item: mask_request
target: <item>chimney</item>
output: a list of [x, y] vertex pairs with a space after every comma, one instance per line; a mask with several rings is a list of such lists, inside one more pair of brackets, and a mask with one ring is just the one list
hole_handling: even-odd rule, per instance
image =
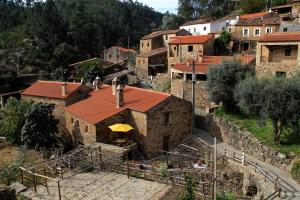
[[97, 76], [94, 82], [95, 84], [95, 89], [98, 90], [99, 90], [99, 89], [101, 86], [101, 80], [99, 76]]
[[66, 89], [67, 83], [65, 82], [63, 82], [61, 86], [63, 87], [61, 87], [62, 89], [62, 96], [66, 96]]
[[112, 95], [115, 96], [116, 95], [116, 91], [117, 87], [119, 84], [120, 83], [118, 78], [116, 77], [115, 77], [112, 82]]
[[116, 96], [115, 94], [116, 98], [116, 104], [117, 108], [123, 107], [124, 105], [124, 90], [123, 86], [122, 86], [119, 84], [116, 89]]

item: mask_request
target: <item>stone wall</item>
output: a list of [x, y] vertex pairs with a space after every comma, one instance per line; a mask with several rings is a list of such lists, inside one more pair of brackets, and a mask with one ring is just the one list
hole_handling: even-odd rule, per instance
[[279, 29], [279, 32], [284, 32], [284, 29], [286, 29], [286, 32], [300, 32], [300, 24], [295, 22], [290, 22], [282, 21]]
[[[197, 81], [195, 87], [195, 102], [197, 113], [201, 114], [210, 112], [209, 111], [209, 109], [211, 105], [211, 103], [209, 100], [208, 93], [206, 89], [205, 88], [205, 81]], [[190, 102], [192, 101], [192, 82], [188, 80], [186, 81], [177, 79], [173, 79], [171, 82], [171, 94], [172, 94], [180, 98], [182, 98]]]
[[220, 140], [230, 145], [236, 149], [244, 152], [249, 155], [253, 156], [258, 159], [266, 162], [286, 170], [291, 161], [290, 159], [285, 158], [286, 156], [280, 153], [274, 149], [264, 145], [249, 132], [236, 125], [229, 121], [222, 118], [211, 115], [207, 115], [206, 117], [198, 117], [196, 124], [203, 129], [215, 136]]
[[[235, 40], [239, 41], [244, 40], [257, 41], [260, 37], [261, 36], [267, 33], [266, 29], [268, 28], [266, 27], [272, 27], [272, 33], [280, 31], [279, 30], [279, 25], [274, 26], [274, 25], [272, 26], [235, 26], [235, 29], [233, 33], [232, 34], [232, 39]], [[249, 29], [249, 36], [243, 36], [243, 29], [245, 28]], [[254, 30], [256, 29], [259, 28], [260, 30], [260, 34], [259, 36], [255, 36], [254, 34]]]
[[256, 66], [255, 69], [256, 73], [258, 77], [267, 76], [273, 76], [277, 73], [275, 72], [286, 72], [286, 77], [290, 77], [294, 75], [300, 71], [300, 66], [296, 64], [280, 63], [261, 63], [261, 64]]

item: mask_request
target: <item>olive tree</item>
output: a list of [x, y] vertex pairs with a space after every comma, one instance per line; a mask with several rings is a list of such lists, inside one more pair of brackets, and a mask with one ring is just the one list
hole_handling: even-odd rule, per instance
[[251, 68], [242, 64], [239, 61], [235, 60], [233, 61], [222, 61], [220, 65], [216, 65], [211, 67], [210, 68], [207, 75], [206, 89], [207, 88], [210, 100], [217, 103], [221, 103], [222, 101], [225, 110], [233, 113], [236, 109], [236, 102], [234, 98], [234, 92], [235, 88], [239, 81], [245, 79], [245, 77], [253, 72]]
[[300, 78], [297, 77], [289, 79], [278, 78], [260, 79], [253, 77], [249, 77], [244, 80], [240, 82], [237, 86], [235, 90], [235, 99], [238, 103], [238, 105], [246, 114], [255, 115], [268, 119], [271, 119], [273, 125], [274, 139], [274, 143], [279, 144], [283, 128], [290, 126], [298, 126], [299, 121], [300, 117]]

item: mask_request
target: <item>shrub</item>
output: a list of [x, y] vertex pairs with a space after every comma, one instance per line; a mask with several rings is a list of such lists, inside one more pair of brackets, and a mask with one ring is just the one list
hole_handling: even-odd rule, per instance
[[161, 176], [165, 178], [169, 176], [168, 167], [167, 163], [165, 162], [159, 162], [156, 167], [156, 169], [160, 174]]
[[185, 177], [185, 181], [186, 185], [185, 187], [185, 191], [183, 195], [180, 199], [181, 200], [195, 200], [196, 198], [195, 193], [194, 189], [195, 190], [196, 183], [195, 182], [191, 176], [186, 174]]
[[298, 160], [298, 161], [294, 163], [291, 171], [291, 174], [293, 178], [294, 179], [299, 182], [300, 182], [300, 160]]

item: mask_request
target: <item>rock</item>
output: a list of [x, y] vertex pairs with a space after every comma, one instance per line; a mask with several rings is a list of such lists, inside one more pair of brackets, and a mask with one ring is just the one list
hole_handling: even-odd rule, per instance
[[22, 184], [18, 182], [16, 182], [12, 183], [9, 187], [15, 189], [16, 193], [19, 194], [19, 193], [24, 191], [27, 190], [27, 187]]
[[279, 153], [278, 152], [277, 157], [281, 159], [286, 159], [286, 155], [281, 153]]

